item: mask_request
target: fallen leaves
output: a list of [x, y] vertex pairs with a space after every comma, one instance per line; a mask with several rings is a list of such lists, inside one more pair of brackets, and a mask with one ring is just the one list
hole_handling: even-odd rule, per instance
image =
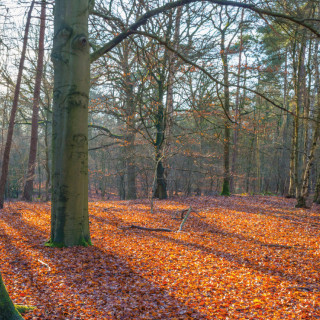
[[[0, 213], [0, 251], [1, 272], [11, 297], [16, 304], [34, 305], [38, 308], [24, 315], [26, 319], [226, 319], [320, 319], [320, 220], [319, 207], [315, 206], [312, 210], [294, 209], [294, 202], [288, 199], [273, 197], [207, 197], [160, 201], [155, 202], [155, 214], [151, 214], [147, 201], [129, 201], [91, 202], [89, 206], [92, 239], [94, 246], [86, 248], [47, 248], [42, 245], [49, 238], [50, 208], [49, 204], [11, 203]], [[147, 230], [124, 228], [134, 225], [150, 228], [162, 228], [177, 230], [182, 222], [172, 218], [176, 211], [187, 209], [191, 205], [201, 217], [191, 214], [185, 224], [182, 232], [151, 232]]]

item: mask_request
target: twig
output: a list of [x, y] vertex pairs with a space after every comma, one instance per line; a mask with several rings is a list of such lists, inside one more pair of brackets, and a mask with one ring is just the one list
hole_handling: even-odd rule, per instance
[[51, 271], [51, 267], [46, 263], [42, 261], [39, 259], [38, 260], [40, 263], [48, 268], [48, 271]]
[[120, 227], [123, 229], [130, 229], [134, 228], [147, 231], [165, 232], [172, 232], [172, 230], [171, 229], [161, 228], [150, 228], [134, 225], [130, 225], [132, 226], [124, 227]]
[[181, 223], [180, 228], [179, 226], [178, 232], [181, 232], [184, 224], [185, 224], [186, 221], [192, 210], [192, 209], [191, 205], [187, 212], [182, 222]]

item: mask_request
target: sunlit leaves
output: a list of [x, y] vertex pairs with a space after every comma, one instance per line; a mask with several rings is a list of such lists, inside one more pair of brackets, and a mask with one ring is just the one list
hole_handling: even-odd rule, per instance
[[[38, 308], [26, 314], [25, 319], [317, 319], [320, 314], [320, 263], [319, 206], [309, 210], [294, 209], [294, 200], [272, 197], [261, 197], [235, 196], [227, 199], [223, 197], [207, 197], [155, 202], [155, 214], [151, 214], [148, 201], [127, 201], [93, 202], [89, 203], [92, 238], [94, 246], [86, 248], [67, 248], [57, 249], [44, 247], [43, 243], [49, 236], [50, 204], [10, 203], [0, 215], [1, 271], [14, 303], [34, 305]], [[181, 233], [150, 232], [142, 230], [122, 228], [133, 224], [153, 228], [168, 228], [177, 231], [181, 221], [174, 219], [176, 213], [190, 206], [199, 214], [191, 214]]]

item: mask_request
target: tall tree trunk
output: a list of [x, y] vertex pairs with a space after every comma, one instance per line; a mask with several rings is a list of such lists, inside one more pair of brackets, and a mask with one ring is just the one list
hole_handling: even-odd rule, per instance
[[126, 153], [125, 157], [126, 161], [126, 166], [127, 186], [126, 199], [137, 199], [136, 184], [136, 179], [135, 138], [136, 134], [135, 125], [135, 116], [136, 108], [134, 98], [134, 85], [135, 81], [130, 68], [129, 55], [130, 49], [129, 45], [130, 41], [125, 39], [123, 47], [123, 58], [122, 60], [124, 77], [123, 84], [124, 93], [125, 97], [125, 112], [126, 122], [125, 145]]
[[159, 90], [158, 95], [158, 99], [156, 119], [156, 139], [154, 143], [155, 151], [156, 172], [156, 176], [155, 183], [153, 187], [153, 197], [161, 199], [167, 199], [167, 185], [165, 177], [165, 171], [163, 165], [163, 156], [162, 154], [163, 150], [163, 146], [165, 135], [165, 118], [163, 102], [163, 87], [164, 77], [161, 75], [161, 79], [157, 81]]
[[167, 197], [167, 185], [166, 180], [164, 175], [164, 171], [165, 171], [161, 160], [162, 156], [160, 152], [156, 151], [156, 176], [154, 189], [153, 196], [155, 198], [162, 199], [166, 199]]
[[135, 132], [131, 129], [129, 134], [126, 138], [127, 145], [126, 146], [126, 162], [127, 184], [127, 190], [126, 199], [135, 199], [137, 198], [136, 187], [136, 174], [135, 153]]
[[88, 108], [89, 94], [90, 72], [88, 30], [88, 18], [89, 0], [56, 0], [55, 4], [54, 27], [54, 36], [52, 58], [54, 65], [54, 84], [52, 148], [53, 152], [52, 173], [52, 187], [51, 238], [47, 245], [58, 246], [64, 246], [87, 245], [90, 241], [88, 210]]
[[[279, 176], [279, 186], [278, 191], [282, 193], [283, 195], [283, 191], [286, 186], [285, 185], [285, 179], [282, 178], [286, 175], [283, 175], [283, 168], [287, 166], [286, 159], [285, 146], [287, 145], [288, 127], [288, 120], [289, 114], [287, 113], [283, 113], [285, 114], [281, 115], [282, 123], [280, 129], [279, 135], [281, 138], [281, 142], [283, 147], [280, 151], [280, 155], [278, 160]], [[288, 49], [286, 46], [285, 53], [285, 64], [284, 75], [283, 98], [283, 105], [285, 109], [287, 109], [288, 101], [287, 93], [288, 89], [288, 77], [287, 73], [288, 67]]]
[[[304, 166], [303, 180], [302, 181], [301, 188], [298, 195], [296, 207], [304, 208], [307, 207], [306, 202], [309, 195], [309, 185], [310, 173], [314, 160], [317, 143], [319, 137], [320, 129], [320, 77], [319, 68], [318, 55], [317, 57], [319, 46], [319, 42], [317, 42], [315, 46], [314, 66], [315, 72], [315, 96], [317, 96], [317, 117], [314, 131], [312, 139], [311, 148], [308, 156], [307, 161]], [[317, 188], [315, 195], [317, 195], [319, 190]]]
[[[289, 186], [288, 197], [292, 198], [294, 197], [298, 197], [299, 187], [299, 123], [300, 111], [302, 110], [304, 103], [303, 95], [304, 96], [303, 90], [305, 79], [305, 68], [304, 64], [305, 60], [305, 36], [303, 36], [300, 47], [298, 63], [293, 58], [294, 76], [295, 102], [295, 114], [293, 126], [293, 131], [291, 152], [290, 159], [290, 182]], [[293, 56], [296, 54], [294, 49]]]
[[7, 181], [9, 165], [10, 155], [12, 142], [14, 127], [15, 118], [17, 110], [19, 98], [22, 75], [24, 67], [25, 57], [28, 39], [29, 27], [30, 29], [31, 16], [35, 1], [33, 0], [30, 6], [30, 8], [28, 13], [26, 25], [24, 35], [23, 46], [20, 59], [19, 68], [15, 90], [14, 95], [13, 103], [10, 116], [7, 138], [4, 152], [3, 157], [2, 168], [0, 182], [0, 210], [4, 205], [4, 196], [6, 183]]
[[23, 320], [23, 318], [20, 314], [16, 309], [14, 305], [9, 296], [4, 284], [0, 272], [0, 319], [3, 320]]
[[47, 114], [45, 128], [44, 140], [45, 146], [45, 166], [44, 164], [46, 174], [45, 191], [45, 201], [49, 201], [49, 189], [51, 176], [50, 172], [49, 157], [49, 152], [48, 133], [48, 129], [49, 115], [49, 111], [47, 111]]
[[[233, 151], [232, 156], [231, 173], [230, 188], [231, 192], [235, 192], [235, 183], [236, 171], [236, 167], [238, 152], [238, 142], [239, 128], [242, 126], [239, 126], [240, 122], [240, 80], [241, 70], [242, 58], [243, 36], [243, 31], [241, 25], [240, 27], [240, 41], [239, 56], [238, 65], [237, 82], [237, 86], [235, 106], [235, 122], [233, 136]], [[244, 10], [242, 10], [241, 15], [241, 19], [240, 23], [243, 24]]]
[[302, 38], [299, 56], [299, 63], [298, 76], [296, 85], [297, 103], [296, 107], [295, 128], [295, 165], [294, 178], [296, 190], [295, 191], [295, 197], [298, 199], [300, 186], [299, 175], [299, 118], [302, 110], [304, 110], [304, 105], [305, 101], [304, 97], [305, 89], [305, 62], [306, 44], [305, 35], [303, 35], [303, 40]]
[[[176, 54], [172, 52], [168, 52], [168, 81], [167, 88], [166, 111], [166, 130], [165, 134], [166, 138], [165, 152], [167, 155], [170, 154], [171, 146], [171, 138], [173, 126], [173, 96], [174, 98], [173, 92], [174, 78], [176, 74], [177, 70], [177, 59]], [[178, 47], [180, 36], [180, 28], [182, 12], [182, 7], [178, 7], [177, 10], [175, 21], [173, 41], [173, 48], [177, 51]], [[168, 177], [170, 174], [168, 165], [165, 165], [166, 169], [166, 176]], [[168, 159], [165, 160], [168, 161]]]
[[[289, 184], [288, 194], [287, 197], [290, 198], [295, 198], [296, 183], [297, 159], [297, 153], [296, 151], [298, 143], [298, 139], [297, 134], [298, 136], [298, 127], [299, 123], [298, 118], [297, 112], [296, 114], [295, 118], [294, 116], [292, 139], [290, 157], [290, 166], [289, 179], [290, 177]], [[298, 111], [297, 102], [296, 104], [296, 112]]]
[[32, 119], [31, 136], [29, 156], [27, 177], [25, 183], [23, 195], [23, 199], [27, 201], [32, 201], [33, 189], [33, 185], [35, 173], [36, 157], [37, 152], [38, 134], [38, 120], [39, 104], [40, 96], [41, 82], [43, 71], [44, 47], [45, 28], [46, 12], [46, 4], [44, 0], [42, 0], [41, 5], [40, 26], [38, 55], [35, 84], [33, 98], [33, 110]]
[[[230, 196], [230, 132], [231, 134], [229, 119], [226, 117], [224, 124], [224, 151], [223, 155], [224, 161], [224, 171], [223, 186], [222, 190], [221, 195]], [[230, 101], [229, 82], [228, 59], [228, 55], [226, 51], [225, 44], [225, 32], [223, 30], [221, 40], [221, 57], [223, 65], [223, 69], [224, 91], [224, 106], [225, 112], [229, 114], [230, 108]]]
[[296, 207], [301, 208], [305, 208], [307, 207], [306, 202], [307, 199], [309, 194], [309, 190], [308, 190], [310, 174], [311, 168], [313, 164], [316, 148], [320, 130], [320, 110], [318, 110], [317, 122], [316, 122], [313, 136], [312, 141], [310, 152], [307, 159], [307, 162], [306, 162], [303, 176], [301, 189], [298, 194]]

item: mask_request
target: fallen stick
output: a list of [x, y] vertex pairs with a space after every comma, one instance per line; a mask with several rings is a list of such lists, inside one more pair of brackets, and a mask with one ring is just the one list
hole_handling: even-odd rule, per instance
[[184, 224], [185, 224], [185, 223], [187, 219], [190, 214], [191, 210], [192, 212], [192, 208], [191, 205], [187, 212], [182, 222], [181, 223], [180, 228], [179, 226], [178, 232], [181, 232]]
[[40, 263], [48, 268], [48, 271], [52, 271], [51, 270], [50, 266], [46, 263], [42, 261], [39, 259], [38, 260]]
[[130, 229], [134, 228], [147, 231], [164, 232], [172, 232], [172, 230], [171, 229], [161, 228], [150, 228], [134, 225], [130, 225], [132, 226], [124, 227], [120, 227], [123, 229]]

